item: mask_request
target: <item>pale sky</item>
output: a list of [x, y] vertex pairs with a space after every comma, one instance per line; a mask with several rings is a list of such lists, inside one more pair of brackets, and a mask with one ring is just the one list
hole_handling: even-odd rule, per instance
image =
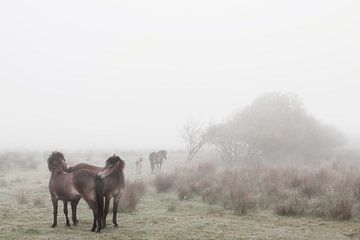
[[294, 92], [302, 98], [308, 111], [324, 122], [335, 126], [347, 133], [360, 135], [360, 28], [360, 1], [332, 0], [303, 1], [233, 0], [184, 0], [180, 1], [156, 0], [106, 1], [74, 0], [68, 1], [4, 0], [0, 5], [0, 149], [87, 149], [91, 148], [142, 149], [178, 148], [183, 146], [177, 130], [190, 118], [207, 123], [220, 121], [236, 110], [245, 106], [262, 93], [268, 91]]

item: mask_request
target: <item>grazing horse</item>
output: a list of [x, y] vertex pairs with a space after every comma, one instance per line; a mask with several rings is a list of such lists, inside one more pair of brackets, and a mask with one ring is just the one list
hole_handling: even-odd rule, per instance
[[[106, 217], [108, 213], [109, 209], [109, 204], [112, 197], [113, 199], [113, 221], [114, 227], [118, 227], [117, 218], [117, 211], [122, 189], [125, 187], [125, 179], [123, 171], [125, 163], [119, 156], [114, 155], [107, 159], [107, 160], [104, 168], [99, 167], [83, 163], [78, 164], [68, 168], [68, 172], [76, 172], [85, 169], [92, 172], [96, 174], [103, 180], [104, 184], [104, 188], [105, 206], [103, 214], [103, 227], [107, 226], [106, 225]], [[72, 202], [73, 221], [74, 223], [78, 222], [76, 215], [76, 210], [79, 200]]]
[[48, 168], [51, 173], [49, 184], [49, 189], [53, 206], [53, 223], [51, 227], [55, 228], [57, 224], [58, 200], [64, 200], [64, 212], [66, 219], [66, 225], [69, 226], [69, 221], [67, 209], [67, 201], [77, 201], [82, 197], [93, 211], [93, 225], [90, 231], [95, 231], [96, 227], [99, 233], [102, 225], [101, 221], [103, 214], [103, 201], [104, 183], [102, 179], [93, 172], [86, 170], [81, 170], [70, 173], [65, 172], [67, 165], [63, 154], [59, 152], [52, 152], [47, 161], [48, 163]]

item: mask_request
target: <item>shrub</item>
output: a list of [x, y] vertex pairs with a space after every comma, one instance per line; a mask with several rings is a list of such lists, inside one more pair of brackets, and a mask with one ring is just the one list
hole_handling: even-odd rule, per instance
[[251, 209], [255, 207], [255, 203], [251, 192], [249, 187], [240, 177], [235, 175], [235, 178], [233, 183], [230, 187], [229, 185], [228, 194], [228, 199], [225, 199], [225, 205], [227, 205], [232, 209], [233, 209], [235, 214], [238, 215], [243, 215], [247, 213], [249, 209]]
[[339, 198], [341, 199], [337, 199], [335, 203], [332, 207], [329, 212], [331, 217], [335, 219], [342, 220], [347, 220], [351, 218], [352, 216], [352, 210], [353, 202], [351, 199], [347, 198]]
[[146, 187], [145, 183], [141, 180], [137, 180], [132, 182], [131, 181], [127, 181], [127, 183], [119, 202], [119, 210], [120, 212], [124, 212], [131, 213], [136, 210], [136, 207], [139, 202], [144, 195], [146, 191]]
[[[346, 189], [335, 189], [330, 187], [325, 191], [324, 195], [320, 196], [317, 200], [313, 202], [311, 206], [310, 206], [312, 214], [319, 217], [326, 217], [335, 219], [340, 220], [347, 220], [351, 218], [353, 214], [352, 213], [352, 209], [355, 202], [353, 198]], [[345, 188], [345, 186], [342, 187]]]
[[274, 211], [277, 214], [283, 216], [288, 216], [303, 215], [305, 212], [308, 206], [308, 199], [305, 195], [296, 193], [291, 193], [289, 198], [284, 200], [276, 205]]
[[353, 194], [356, 200], [359, 201], [360, 199], [360, 178], [357, 178], [354, 182], [352, 186], [353, 190]]
[[203, 201], [207, 203], [212, 205], [215, 204], [220, 203], [223, 197], [224, 193], [224, 185], [217, 184], [209, 187], [203, 191], [202, 190], [201, 196]]
[[154, 184], [157, 191], [158, 192], [166, 192], [170, 190], [173, 186], [176, 178], [176, 174], [174, 173], [170, 174], [161, 174], [156, 176], [154, 180]]
[[327, 209], [327, 215], [332, 218], [334, 219], [341, 220], [347, 220], [351, 218], [352, 216], [352, 208], [354, 204], [354, 202], [351, 195], [344, 191], [340, 191], [332, 192], [328, 197], [328, 203], [324, 206], [327, 206], [326, 211]]
[[320, 187], [316, 179], [317, 178], [315, 178], [311, 176], [304, 176], [306, 177], [302, 177], [302, 180], [300, 185], [301, 191], [305, 196], [309, 198], [313, 197], [316, 193], [320, 192]]
[[197, 168], [197, 172], [200, 176], [204, 177], [208, 176], [212, 176], [215, 175], [216, 171], [216, 168], [214, 164], [205, 162], [204, 163], [200, 163]]
[[178, 199], [182, 201], [183, 200], [190, 200], [192, 197], [193, 192], [188, 186], [184, 185], [177, 187], [177, 189]]

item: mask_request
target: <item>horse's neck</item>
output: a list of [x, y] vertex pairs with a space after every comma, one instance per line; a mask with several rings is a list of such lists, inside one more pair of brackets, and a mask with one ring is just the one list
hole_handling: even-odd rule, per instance
[[65, 173], [63, 170], [56, 168], [52, 170], [52, 176], [55, 177], [60, 175], [64, 175]]

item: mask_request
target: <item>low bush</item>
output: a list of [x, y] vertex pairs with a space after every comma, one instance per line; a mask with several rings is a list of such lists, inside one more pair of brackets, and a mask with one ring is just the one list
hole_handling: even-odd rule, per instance
[[119, 211], [122, 212], [131, 213], [136, 210], [136, 207], [146, 192], [146, 187], [145, 183], [141, 180], [129, 181], [130, 180], [126, 181], [126, 186], [120, 199], [119, 206]]
[[168, 174], [160, 174], [155, 177], [154, 181], [154, 185], [158, 193], [159, 192], [166, 192], [170, 190], [173, 187], [176, 177], [175, 171], [174, 173]]
[[303, 215], [307, 209], [308, 207], [308, 199], [305, 195], [297, 193], [298, 192], [292, 192], [288, 198], [281, 201], [275, 205], [275, 207], [274, 212], [279, 215], [284, 216], [290, 216]]

